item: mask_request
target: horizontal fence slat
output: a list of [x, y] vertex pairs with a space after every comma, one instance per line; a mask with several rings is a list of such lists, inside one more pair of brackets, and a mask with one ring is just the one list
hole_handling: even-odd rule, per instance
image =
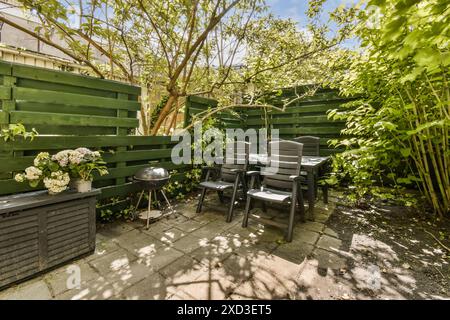
[[52, 70], [36, 67], [26, 65], [14, 64], [12, 66], [12, 76], [43, 81], [56, 83], [67, 84], [80, 87], [91, 88], [114, 91], [136, 95], [140, 95], [140, 88], [111, 80], [99, 79], [87, 76], [61, 71]]
[[22, 101], [16, 101], [16, 110], [19, 111], [42, 112], [59, 113], [69, 114], [92, 115], [112, 117], [116, 117], [117, 113], [117, 109], [111, 109], [91, 107], [67, 105], [59, 104], [51, 104], [38, 102]]
[[148, 160], [152, 160], [166, 158], [171, 158], [171, 149], [158, 149], [156, 150], [151, 150], [129, 151], [117, 152], [113, 154], [105, 154], [103, 157], [105, 161], [109, 163], [122, 162], [131, 161]]
[[132, 128], [138, 126], [139, 122], [138, 119], [105, 117], [97, 116], [79, 115], [69, 114], [47, 113], [20, 111], [10, 111], [10, 121], [13, 123], [48, 125], [84, 126], [113, 127], [127, 127]]
[[11, 87], [3, 86], [0, 85], [0, 99], [2, 99], [6, 100], [11, 98]]
[[[140, 110], [140, 103], [136, 101], [115, 99], [79, 94], [34, 89], [27, 88], [15, 87], [14, 89], [15, 100], [23, 100], [53, 104], [64, 104], [78, 106], [93, 107], [111, 109], [120, 109], [134, 111]], [[0, 95], [1, 93], [1, 86], [0, 88]]]
[[173, 142], [171, 141], [171, 137], [163, 136], [36, 136], [33, 141], [25, 140], [18, 138], [14, 141], [5, 142], [0, 139], [0, 151], [15, 151], [38, 150], [49, 150], [70, 149], [77, 148], [82, 146], [90, 148], [103, 148], [123, 146], [144, 146], [167, 145], [172, 145], [178, 143], [177, 141]]
[[[326, 115], [321, 115], [319, 116], [312, 116], [298, 117], [276, 118], [270, 119], [270, 124], [295, 124], [300, 126], [303, 124], [326, 124], [330, 125], [337, 124], [341, 124], [345, 121], [333, 121], [328, 119]], [[250, 119], [245, 122], [249, 125], [265, 125], [265, 119]]]
[[8, 124], [9, 122], [9, 116], [8, 112], [7, 112], [0, 110], [0, 124]]
[[218, 101], [211, 99], [198, 96], [189, 96], [188, 98], [190, 102], [195, 103], [202, 104], [200, 105], [205, 105], [205, 109], [206, 108], [209, 106], [214, 107], [218, 105]]
[[[133, 176], [137, 171], [144, 168], [149, 167], [149, 163], [141, 165], [116, 168], [112, 168], [108, 169], [109, 174], [102, 176], [96, 176], [94, 181], [99, 181]], [[163, 167], [169, 170], [178, 170], [187, 168], [189, 166], [183, 165], [176, 165], [171, 162], [159, 162], [157, 167]]]
[[11, 75], [12, 70], [11, 63], [6, 62], [4, 61], [0, 61], [0, 75]]
[[280, 128], [279, 131], [280, 134], [298, 134], [303, 135], [301, 134], [316, 135], [326, 135], [324, 134], [330, 135], [334, 134], [339, 135], [341, 130], [341, 128], [337, 127], [301, 127], [297, 128]]
[[80, 87], [67, 84], [55, 83], [41, 81], [37, 80], [21, 78], [17, 78], [16, 85], [18, 87], [34, 89], [43, 90], [49, 90], [53, 91], [80, 94], [95, 96], [110, 98], [117, 98], [117, 92], [113, 91], [103, 90], [91, 88]]
[[[296, 106], [290, 107], [283, 111], [275, 109], [268, 109], [267, 112], [270, 115], [278, 115], [298, 113], [299, 114], [309, 113], [314, 114], [312, 113], [322, 114], [327, 112], [328, 110], [338, 108], [339, 104], [328, 104], [323, 105], [310, 105]], [[251, 110], [246, 114], [250, 117], [259, 117], [264, 116], [264, 112], [261, 110]]]
[[[101, 188], [102, 192], [98, 197], [98, 199], [102, 199], [114, 197], [123, 197], [129, 194], [134, 193], [138, 191], [142, 191], [142, 187], [138, 184], [134, 183], [128, 183], [121, 185], [117, 185]], [[181, 173], [171, 175], [170, 182], [178, 181], [182, 181], [186, 179], [185, 174]]]

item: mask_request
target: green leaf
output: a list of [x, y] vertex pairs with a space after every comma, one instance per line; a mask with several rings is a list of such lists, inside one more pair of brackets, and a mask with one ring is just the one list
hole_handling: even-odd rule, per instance
[[409, 148], [402, 148], [404, 149], [400, 149], [400, 151], [403, 157], [405, 157], [405, 158], [410, 156], [411, 154], [411, 149]]

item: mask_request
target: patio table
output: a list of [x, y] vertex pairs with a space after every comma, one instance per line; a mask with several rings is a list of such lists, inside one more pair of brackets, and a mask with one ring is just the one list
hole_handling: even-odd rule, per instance
[[[319, 171], [326, 165], [330, 158], [329, 156], [302, 156], [301, 169], [307, 173], [307, 183], [308, 191], [307, 191], [309, 219], [314, 221], [314, 211], [316, 195], [316, 188], [315, 188]], [[249, 159], [250, 163], [257, 164], [264, 167], [267, 163], [267, 155], [254, 154], [250, 154]], [[325, 197], [323, 202], [327, 203], [327, 198]]]

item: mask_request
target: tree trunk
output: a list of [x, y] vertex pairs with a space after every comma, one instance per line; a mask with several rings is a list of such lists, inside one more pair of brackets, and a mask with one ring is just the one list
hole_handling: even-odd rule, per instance
[[181, 103], [180, 103], [179, 99], [177, 99], [174, 111], [173, 111], [171, 119], [170, 119], [168, 128], [166, 130], [166, 135], [169, 135], [172, 128], [173, 128], [175, 131], [177, 122], [178, 114], [180, 107]]
[[177, 101], [178, 97], [178, 93], [174, 92], [170, 92], [169, 98], [168, 99], [165, 105], [162, 109], [160, 113], [156, 122], [152, 128], [151, 135], [155, 135], [157, 134], [159, 129], [169, 114], [175, 102]]

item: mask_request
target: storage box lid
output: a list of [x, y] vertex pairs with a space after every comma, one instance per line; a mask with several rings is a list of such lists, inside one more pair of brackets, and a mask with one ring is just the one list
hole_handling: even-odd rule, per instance
[[63, 202], [73, 200], [97, 196], [102, 191], [98, 189], [94, 189], [89, 192], [84, 193], [80, 193], [75, 191], [66, 191], [56, 195], [49, 195], [47, 191], [40, 191], [23, 193], [0, 197], [0, 216], [10, 212], [19, 211]]

